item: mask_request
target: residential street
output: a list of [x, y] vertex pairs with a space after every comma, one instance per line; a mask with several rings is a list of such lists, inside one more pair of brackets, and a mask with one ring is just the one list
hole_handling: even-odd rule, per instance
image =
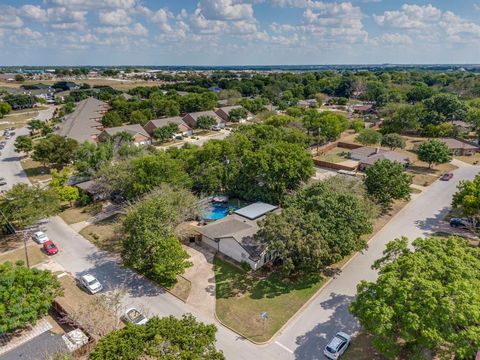
[[[278, 337], [268, 345], [256, 346], [220, 325], [217, 336], [219, 348], [223, 350], [228, 359], [316, 359], [323, 358], [322, 352], [328, 338], [338, 331], [353, 333], [359, 328], [356, 321], [348, 312], [348, 305], [355, 295], [356, 285], [362, 280], [375, 280], [376, 274], [370, 267], [374, 260], [380, 257], [387, 242], [401, 236], [407, 236], [411, 239], [429, 234], [448, 211], [452, 195], [455, 191], [457, 183], [463, 179], [471, 179], [480, 171], [480, 167], [465, 164], [454, 172], [454, 178], [447, 182], [438, 181], [413, 200], [400, 212], [373, 238], [367, 251], [351, 260], [342, 273], [322, 290], [297, 317], [293, 319]], [[189, 311], [203, 321], [216, 322], [206, 318], [198, 312], [129, 270], [119, 266], [113, 257], [99, 250], [69, 227], [58, 216], [43, 225], [50, 237], [59, 245], [60, 253], [53, 258], [73, 275], [89, 272], [94, 275], [109, 289], [119, 287], [128, 290], [125, 300], [125, 306], [131, 305], [148, 309], [149, 315], [180, 315]]]
[[[16, 135], [7, 141], [5, 148], [1, 151], [0, 162], [0, 177], [4, 177], [8, 185], [0, 187], [0, 190], [8, 190], [16, 183], [25, 183], [29, 184], [29, 181], [20, 163], [22, 156], [14, 151], [14, 146], [15, 138], [20, 135], [28, 135], [28, 128], [16, 129]], [[41, 110], [36, 118], [40, 120], [45, 121], [51, 118], [55, 109], [55, 105], [46, 110]]]

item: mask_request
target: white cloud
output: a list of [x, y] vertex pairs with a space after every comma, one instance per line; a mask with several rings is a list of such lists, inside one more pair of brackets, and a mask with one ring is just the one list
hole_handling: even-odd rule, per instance
[[251, 20], [254, 18], [254, 14], [252, 4], [246, 3], [235, 3], [231, 0], [203, 0], [199, 3], [199, 7], [203, 14], [207, 19], [218, 20]]
[[372, 39], [371, 38], [371, 43], [376, 45], [380, 44], [389, 45], [410, 45], [414, 42], [413, 41], [408, 35], [397, 33], [385, 33], [381, 35]]
[[47, 0], [47, 3], [58, 6], [69, 8], [88, 10], [103, 9], [107, 8], [118, 9], [130, 9], [138, 5], [139, 1], [135, 0], [51, 0], [49, 1]]
[[23, 26], [23, 22], [21, 18], [17, 15], [16, 9], [12, 6], [0, 5], [0, 28], [19, 28]]
[[410, 29], [422, 29], [437, 22], [441, 19], [442, 14], [441, 10], [429, 4], [424, 6], [403, 4], [401, 10], [393, 11], [385, 11], [383, 15], [372, 15], [377, 24], [383, 26], [387, 26], [395, 28]]
[[142, 24], [138, 23], [137, 23], [130, 27], [128, 26], [106, 27], [99, 27], [95, 29], [96, 32], [100, 34], [113, 35], [120, 34], [136, 36], [146, 36], [148, 35], [148, 31]]
[[128, 14], [124, 9], [116, 9], [118, 10], [110, 11], [100, 11], [98, 15], [99, 20], [101, 24], [107, 25], [118, 26], [122, 26], [129, 25], [132, 21], [131, 17]]

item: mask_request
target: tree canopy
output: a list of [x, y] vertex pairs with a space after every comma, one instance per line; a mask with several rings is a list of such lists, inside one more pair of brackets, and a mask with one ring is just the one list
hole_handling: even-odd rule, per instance
[[381, 143], [382, 139], [382, 134], [372, 129], [363, 129], [356, 137], [356, 141], [357, 141], [364, 145], [377, 145]]
[[29, 269], [19, 263], [15, 265], [9, 262], [0, 264], [0, 332], [4, 333], [8, 333], [24, 327], [29, 324], [34, 325], [39, 317], [46, 315], [55, 297], [60, 296], [62, 292], [60, 284], [56, 277], [49, 271], [33, 268]]
[[184, 271], [186, 267], [192, 265], [187, 261], [189, 257], [176, 237], [175, 228], [179, 223], [187, 219], [193, 219], [196, 214], [196, 207], [197, 199], [189, 192], [180, 188], [176, 189], [164, 186], [158, 190], [148, 195], [141, 201], [131, 207], [122, 222], [122, 231], [124, 235], [122, 243], [122, 257], [126, 265], [130, 266], [167, 287], [173, 285], [176, 281], [176, 276]]
[[179, 319], [172, 316], [162, 318], [154, 317], [146, 324], [141, 326], [129, 324], [123, 329], [115, 331], [104, 337], [98, 342], [90, 356], [91, 360], [112, 360], [120, 358], [126, 360], [136, 360], [141, 358], [156, 359], [198, 359], [221, 360], [225, 359], [223, 353], [215, 349], [215, 335], [217, 330], [215, 325], [208, 325], [197, 321], [190, 313]]
[[385, 207], [389, 206], [394, 200], [403, 199], [409, 199], [411, 192], [412, 175], [406, 173], [403, 165], [397, 162], [385, 159], [376, 161], [375, 163], [366, 169], [366, 176], [364, 180], [367, 191], [370, 196]]
[[58, 166], [63, 166], [73, 161], [78, 144], [76, 140], [68, 138], [55, 134], [52, 134], [37, 142], [34, 147], [34, 151], [32, 157], [33, 160], [38, 161], [46, 165], [52, 164]]
[[405, 358], [416, 359], [427, 359], [426, 350], [432, 350], [442, 358], [473, 359], [480, 346], [479, 326], [480, 308], [480, 257], [479, 249], [470, 247], [465, 240], [457, 238], [444, 238], [416, 239], [413, 243], [413, 251], [408, 246], [408, 240], [403, 237], [388, 244], [384, 253], [384, 257], [375, 262], [373, 268], [379, 271], [379, 276], [375, 283], [363, 281], [357, 286], [357, 296], [349, 309], [358, 319], [365, 330], [373, 335], [373, 345], [391, 360], [402, 354]]
[[451, 159], [450, 151], [447, 145], [435, 139], [431, 139], [420, 144], [417, 150], [417, 153], [419, 160], [427, 162], [430, 169], [434, 165], [446, 163], [450, 161]]

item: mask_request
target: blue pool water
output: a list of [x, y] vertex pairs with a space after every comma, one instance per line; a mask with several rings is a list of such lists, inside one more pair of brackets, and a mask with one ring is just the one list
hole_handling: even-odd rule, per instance
[[212, 221], [224, 218], [225, 217], [229, 214], [229, 209], [237, 210], [237, 206], [233, 206], [229, 204], [222, 204], [210, 203], [209, 205], [205, 207], [202, 213], [203, 218], [208, 221]]

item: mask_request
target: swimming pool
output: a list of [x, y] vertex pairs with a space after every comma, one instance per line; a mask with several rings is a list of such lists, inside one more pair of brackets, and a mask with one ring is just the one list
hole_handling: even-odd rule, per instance
[[217, 203], [211, 202], [203, 209], [202, 214], [203, 219], [207, 221], [213, 221], [221, 219], [225, 217], [229, 214], [230, 209], [235, 210], [238, 208], [232, 204], [226, 203]]

